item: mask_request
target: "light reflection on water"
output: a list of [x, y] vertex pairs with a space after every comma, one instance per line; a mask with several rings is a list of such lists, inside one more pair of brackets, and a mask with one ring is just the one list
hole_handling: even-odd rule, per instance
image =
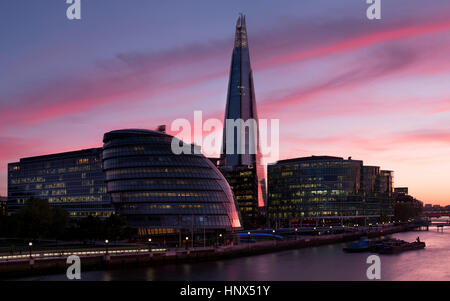
[[[366, 259], [371, 254], [367, 253], [348, 254], [341, 251], [345, 244], [336, 244], [327, 246], [285, 251], [261, 255], [209, 262], [137, 268], [133, 268], [121, 270], [82, 272], [82, 280], [178, 280], [185, 281], [208, 280], [230, 281], [299, 280], [367, 280], [366, 275], [367, 266]], [[427, 245], [426, 249], [406, 252], [395, 255], [380, 255], [381, 261], [381, 280], [450, 280], [450, 228], [445, 228], [443, 233], [438, 233], [435, 228], [430, 228], [430, 231], [399, 233], [392, 236], [407, 241], [414, 241], [418, 235]], [[54, 275], [29, 278], [26, 280], [66, 280], [64, 275]]]

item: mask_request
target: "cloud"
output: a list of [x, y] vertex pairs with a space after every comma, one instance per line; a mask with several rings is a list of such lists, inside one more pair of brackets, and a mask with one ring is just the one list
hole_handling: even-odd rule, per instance
[[450, 146], [450, 130], [444, 129], [416, 129], [408, 131], [394, 131], [390, 133], [379, 136], [373, 133], [365, 133], [364, 136], [356, 132], [342, 132], [338, 135], [319, 137], [303, 137], [293, 138], [286, 140], [289, 144], [309, 146], [321, 149], [337, 148], [351, 150], [355, 149], [359, 151], [363, 150], [373, 152], [379, 152], [402, 149], [408, 149], [412, 147], [425, 146], [429, 147], [430, 143], [434, 143], [446, 146]]
[[[227, 77], [232, 42], [231, 37], [206, 43], [198, 43], [157, 52], [138, 51], [121, 53], [112, 58], [99, 60], [92, 69], [75, 77], [69, 76], [49, 80], [47, 84], [30, 90], [25, 87], [15, 94], [0, 95], [0, 127], [37, 123], [92, 110], [105, 105], [113, 105], [116, 101], [129, 102], [144, 98], [151, 102], [157, 96], [199, 85], [218, 78]], [[250, 34], [250, 44], [253, 49], [254, 62], [257, 70], [266, 69], [319, 56], [351, 51], [383, 42], [435, 33], [450, 29], [450, 22], [437, 21], [431, 24], [427, 23], [420, 25], [402, 24], [389, 24], [374, 28], [355, 20], [345, 20], [325, 23], [315, 22], [291, 22], [286, 25]], [[373, 70], [369, 72], [363, 69], [350, 71], [301, 93], [307, 95], [317, 90], [339, 87], [352, 80], [358, 80], [358, 76], [369, 78], [381, 74], [384, 70]], [[395, 68], [395, 66], [380, 66], [378, 68]], [[402, 63], [401, 56], [396, 57], [401, 60], [390, 64]]]
[[[259, 66], [266, 68], [270, 66], [276, 66], [310, 58], [342, 52], [348, 52], [367, 47], [379, 43], [401, 39], [417, 37], [420, 36], [450, 30], [450, 21], [439, 21], [431, 24], [415, 25], [405, 25], [391, 28], [368, 34], [361, 31], [358, 36], [349, 38], [338, 42], [323, 46], [302, 51], [298, 51], [294, 53], [269, 60]], [[360, 23], [357, 28], [361, 28]]]
[[[347, 63], [341, 65], [347, 69], [344, 71], [336, 70], [336, 72], [328, 72], [316, 82], [306, 87], [300, 88], [295, 87], [287, 93], [283, 90], [273, 92], [262, 100], [261, 107], [266, 111], [279, 111], [286, 107], [313, 100], [315, 96], [321, 93], [328, 93], [335, 90], [346, 91], [355, 87], [359, 87], [384, 76], [386, 76], [412, 65], [416, 60], [416, 52], [412, 49], [395, 46], [388, 46], [374, 51], [363, 57], [359, 56], [355, 58], [351, 65]], [[343, 110], [342, 106], [335, 106], [332, 98], [329, 105], [338, 110]], [[361, 99], [357, 102], [362, 104]], [[362, 105], [367, 105], [367, 102]]]

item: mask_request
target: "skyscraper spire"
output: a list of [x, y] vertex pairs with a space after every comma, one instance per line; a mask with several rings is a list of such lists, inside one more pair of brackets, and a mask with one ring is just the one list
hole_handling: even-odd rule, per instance
[[239, 17], [238, 18], [236, 25], [235, 43], [234, 47], [248, 47], [246, 24], [245, 16], [241, 13]]

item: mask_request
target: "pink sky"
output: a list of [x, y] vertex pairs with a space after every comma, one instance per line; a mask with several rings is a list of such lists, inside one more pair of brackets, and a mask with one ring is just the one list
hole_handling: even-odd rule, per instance
[[[365, 164], [395, 171], [394, 186], [408, 186], [411, 194], [426, 203], [450, 205], [450, 188], [448, 184], [450, 163], [450, 9], [437, 6], [422, 12], [391, 14], [378, 23], [372, 23], [362, 14], [357, 17], [327, 18], [327, 14], [318, 12], [319, 17], [304, 16], [286, 17], [287, 11], [263, 20], [247, 12], [247, 22], [259, 117], [280, 119], [280, 159], [314, 155], [331, 155], [363, 160]], [[121, 128], [154, 128], [160, 124], [169, 124], [176, 118], [192, 119], [194, 110], [202, 110], [204, 117], [223, 118], [233, 38], [233, 27], [237, 14], [232, 11], [211, 28], [205, 28], [206, 19], [165, 30], [184, 33], [169, 42], [156, 31], [140, 29], [128, 36], [126, 23], [116, 29], [123, 42], [118, 44], [111, 32], [87, 34], [89, 23], [82, 29], [64, 25], [70, 37], [50, 35], [46, 36], [0, 58], [0, 63], [9, 73], [3, 75], [0, 87], [0, 195], [5, 195], [7, 188], [6, 164], [22, 157], [101, 146], [103, 132]]]

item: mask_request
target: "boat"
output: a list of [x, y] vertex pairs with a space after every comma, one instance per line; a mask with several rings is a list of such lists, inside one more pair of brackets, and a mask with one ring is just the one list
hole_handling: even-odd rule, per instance
[[372, 252], [382, 254], [394, 254], [399, 253], [405, 251], [422, 249], [426, 246], [425, 242], [417, 241], [411, 243], [401, 240], [397, 239], [387, 238], [381, 240], [369, 241], [362, 237], [358, 243], [351, 243], [345, 248], [343, 248], [343, 251], [350, 253]]
[[388, 245], [386, 245], [378, 250], [379, 255], [380, 254], [395, 254], [400, 253], [406, 251], [424, 249], [426, 246], [425, 242], [416, 241], [414, 242], [409, 243], [409, 242], [402, 241], [402, 242], [394, 244]]
[[363, 237], [361, 237], [359, 242], [357, 243], [350, 243], [347, 247], [343, 248], [343, 251], [350, 253], [357, 253], [366, 252], [370, 251], [370, 244], [368, 240]]

